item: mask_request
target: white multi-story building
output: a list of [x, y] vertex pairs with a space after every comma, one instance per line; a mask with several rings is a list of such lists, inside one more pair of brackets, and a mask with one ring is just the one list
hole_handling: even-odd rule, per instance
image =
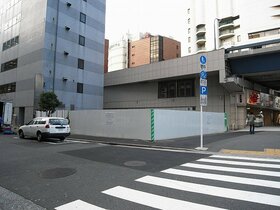
[[264, 41], [280, 38], [280, 4], [279, 0], [200, 0], [189, 0], [187, 10], [187, 34], [188, 54], [192, 54], [201, 52], [210, 51], [216, 49], [247, 44]]
[[58, 98], [63, 104], [62, 108], [67, 109], [103, 109], [104, 49], [105, 19], [106, 0], [4, 0], [0, 0], [0, 42], [1, 46], [0, 55], [1, 66], [0, 77], [0, 116], [2, 113], [3, 107], [3, 103], [10, 102], [13, 104], [13, 116], [16, 116], [18, 124], [21, 124], [31, 119], [38, 108], [38, 100], [41, 93], [47, 91], [54, 91]]
[[128, 66], [127, 58], [128, 52], [128, 40], [123, 39], [115, 43], [109, 47], [109, 51], [108, 66], [108, 70], [109, 72], [127, 68]]

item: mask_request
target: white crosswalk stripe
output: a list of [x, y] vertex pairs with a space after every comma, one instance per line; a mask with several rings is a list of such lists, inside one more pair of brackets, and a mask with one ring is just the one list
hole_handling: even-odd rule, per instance
[[242, 190], [228, 189], [227, 188], [210, 186], [199, 184], [194, 184], [189, 182], [185, 182], [168, 179], [150, 176], [145, 176], [145, 177], [135, 180], [137, 181], [149, 184], [156, 185], [169, 188], [185, 191], [204, 194], [221, 197], [240, 200], [247, 201], [264, 204], [272, 205], [276, 206], [280, 206], [280, 196], [273, 195], [262, 193], [256, 193]]
[[276, 168], [280, 169], [280, 165], [272, 164], [255, 163], [249, 162], [232, 161], [224, 160], [207, 159], [203, 158], [204, 159], [197, 160], [201, 162], [213, 163], [226, 164], [230, 165], [247, 166], [252, 166], [268, 168]]
[[210, 209], [208, 210], [215, 209], [220, 209], [222, 208], [217, 208], [204, 205], [198, 204], [193, 203], [165, 197], [148, 193], [143, 192], [119, 186], [117, 186], [117, 187], [109, 189], [110, 190], [103, 191], [103, 193], [123, 199], [127, 200], [151, 207], [160, 209], [164, 209], [168, 210], [173, 209], [179, 210], [194, 209], [201, 210], [206, 209], [204, 210]]
[[[154, 186], [162, 188], [166, 190], [174, 190], [182, 192], [200, 194], [217, 197], [224, 199], [230, 199], [234, 202], [250, 202], [252, 206], [258, 204], [279, 207], [280, 207], [280, 192], [275, 194], [280, 187], [280, 175], [279, 166], [280, 161], [276, 159], [256, 158], [245, 157], [227, 156], [213, 155], [209, 157], [197, 160], [191, 163], [182, 164], [179, 168], [171, 168], [164, 170], [153, 176], [145, 176], [135, 180], [139, 184], [143, 183], [145, 187]], [[189, 196], [186, 197], [187, 201], [173, 198], [166, 196], [151, 193], [144, 190], [140, 190], [122, 186], [119, 186], [103, 191], [103, 193], [117, 198], [158, 209], [193, 209], [229, 208], [226, 203], [221, 206], [216, 203], [206, 205], [202, 203], [193, 202]], [[204, 180], [203, 184], [196, 180], [200, 179]], [[271, 195], [269, 189], [276, 190]], [[212, 186], [217, 183], [222, 183], [218, 186]], [[236, 186], [241, 187], [245, 186], [241, 189], [236, 189]], [[257, 187], [259, 188], [256, 192], [252, 191]], [[206, 184], [212, 180], [214, 183]], [[228, 186], [235, 186], [234, 189]], [[169, 177], [163, 177], [165, 174]], [[219, 166], [215, 165], [219, 162]], [[227, 187], [220, 187], [224, 185]], [[251, 187], [250, 190], [246, 188]], [[249, 166], [251, 168], [245, 168]], [[186, 181], [186, 179], [191, 181]], [[232, 183], [231, 185], [227, 183]]]
[[207, 179], [223, 181], [228, 182], [243, 184], [260, 186], [274, 188], [280, 189], [280, 182], [272, 181], [257, 179], [247, 178], [231, 176], [227, 175], [223, 175], [206, 173], [197, 172], [189, 171], [174, 169], [168, 169], [161, 172], [166, 173], [177, 175], [198, 178]]
[[[170, 168], [155, 174], [142, 177], [135, 180], [133, 186], [117, 186], [103, 191], [102, 193], [108, 196], [112, 199], [117, 199], [116, 205], [113, 209], [123, 209], [122, 202], [126, 203], [125, 208], [132, 203], [158, 209], [228, 209], [254, 209], [259, 207], [263, 209], [280, 208], [280, 162], [276, 159], [257, 158], [228, 156], [212, 155], [211, 157], [199, 159], [190, 163], [183, 164], [175, 168]], [[55, 209], [82, 209], [88, 207], [88, 209], [101, 209], [100, 207], [79, 200], [62, 206]], [[204, 195], [204, 199], [199, 198]], [[219, 202], [215, 201], [219, 198]]]
[[77, 200], [72, 202], [71, 202], [55, 208], [55, 210], [106, 210], [104, 209], [99, 207], [88, 203], [81, 200]]
[[277, 177], [280, 177], [280, 172], [271, 171], [267, 171], [254, 169], [236, 168], [235, 166], [235, 168], [220, 166], [215, 166], [203, 164], [187, 163], [186, 164], [182, 164], [181, 166], [193, 168], [200, 169], [214, 170], [226, 172], [232, 172], [250, 174], [261, 175]]
[[263, 158], [257, 158], [253, 157], [255, 158], [247, 157], [233, 156], [229, 156], [215, 155], [210, 156], [213, 158], [231, 159], [240, 160], [248, 160], [255, 161], [270, 162], [276, 162], [280, 163], [280, 159]]

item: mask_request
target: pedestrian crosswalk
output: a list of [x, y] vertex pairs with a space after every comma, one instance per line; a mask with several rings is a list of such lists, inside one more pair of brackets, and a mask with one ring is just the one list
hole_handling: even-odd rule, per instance
[[[112, 202], [106, 205], [102, 204], [102, 208], [106, 209], [142, 209], [148, 208], [165, 209], [177, 209], [175, 210], [186, 209], [280, 209], [280, 159], [254, 158], [249, 157], [231, 156], [213, 155], [206, 158], [203, 158], [155, 173], [144, 176], [126, 184], [116, 186], [102, 191], [102, 195], [105, 195]], [[94, 208], [88, 209], [97, 209], [101, 208], [94, 205]], [[129, 205], [137, 205], [137, 208], [135, 206], [129, 207]], [[68, 203], [67, 209], [71, 209]], [[80, 209], [76, 207], [72, 209]]]
[[[250, 205], [256, 209], [261, 208], [280, 208], [280, 160], [276, 159], [256, 158], [212, 155], [211, 157], [199, 159], [191, 163], [187, 163], [177, 167], [164, 170], [157, 174], [145, 176], [135, 180], [135, 182], [142, 183], [148, 189], [154, 186], [162, 188], [162, 190], [174, 190], [198, 196], [204, 195], [210, 197], [225, 199], [225, 202], [206, 202], [202, 200], [198, 203], [192, 201], [193, 196], [185, 197], [184, 200], [174, 198], [170, 198], [162, 195], [157, 195], [143, 190], [133, 189], [129, 187], [119, 186], [103, 191], [103, 193], [120, 199], [140, 204], [144, 206], [160, 209], [234, 209], [233, 206], [247, 206], [247, 210]], [[241, 204], [231, 205], [235, 202], [237, 203], [244, 202]], [[237, 189], [238, 186], [242, 189]], [[214, 185], [216, 182], [217, 186]]]

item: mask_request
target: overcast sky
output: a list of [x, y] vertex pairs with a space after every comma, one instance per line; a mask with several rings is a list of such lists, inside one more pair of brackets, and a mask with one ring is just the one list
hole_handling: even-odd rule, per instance
[[186, 15], [187, 11], [186, 6], [186, 0], [106, 0], [106, 27], [105, 36], [112, 43], [116, 41], [121, 40], [122, 36], [129, 32], [130, 34], [135, 35], [139, 34], [139, 32], [149, 32], [153, 35], [160, 35], [172, 38], [181, 42], [182, 48], [182, 55], [186, 55], [186, 38], [187, 34], [186, 27]]

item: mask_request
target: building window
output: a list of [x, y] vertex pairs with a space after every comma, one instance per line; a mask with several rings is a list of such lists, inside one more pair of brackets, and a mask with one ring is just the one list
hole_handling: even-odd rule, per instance
[[87, 2], [87, 0], [82, 0], [85, 2]]
[[150, 50], [150, 63], [159, 62], [159, 61], [163, 61], [163, 37], [159, 36], [154, 36], [156, 37], [151, 37]]
[[166, 82], [159, 82], [158, 85], [158, 98], [169, 98], [167, 97], [168, 93], [168, 83]]
[[10, 84], [0, 85], [0, 94], [8, 93], [15, 92], [16, 90], [16, 83], [8, 83]]
[[170, 98], [175, 98], [176, 96], [176, 81], [172, 81], [168, 82], [168, 88], [167, 97]]
[[188, 18], [188, 24], [190, 24], [190, 18]]
[[278, 35], [280, 34], [280, 28], [275, 28], [277, 29], [274, 29], [263, 31], [253, 33], [249, 33], [248, 36], [249, 39], [253, 39], [258, 38], [265, 37], [269, 36]]
[[191, 37], [188, 37], [188, 43], [192, 42], [191, 41]]
[[160, 82], [158, 84], [158, 98], [166, 98], [185, 97], [192, 97], [195, 95], [194, 86], [194, 79], [186, 79], [184, 80], [175, 80]]
[[239, 34], [237, 37], [237, 42], [241, 42], [241, 36]]
[[188, 34], [190, 34], [191, 29], [189, 27], [188, 30]]
[[19, 45], [19, 36], [15, 36], [17, 37], [14, 37], [11, 39], [3, 43], [2, 50], [3, 51], [4, 51], [12, 47], [17, 45], [18, 43]]
[[188, 80], [178, 80], [177, 83], [177, 94], [178, 92], [177, 96], [180, 97], [190, 97], [194, 96], [194, 80], [190, 79]]
[[1, 72], [4, 72], [12, 69], [17, 68], [17, 66], [18, 60], [16, 59], [9, 61], [2, 64], [1, 67]]
[[83, 93], [83, 83], [77, 83], [77, 93]]
[[188, 53], [191, 53], [191, 47], [188, 48]]
[[166, 81], [164, 82], [159, 82], [158, 87], [158, 98], [175, 98], [176, 96], [176, 81]]
[[190, 8], [187, 9], [187, 14], [190, 14]]
[[80, 22], [85, 23], [86, 23], [86, 15], [85, 14], [81, 12], [80, 15]]
[[79, 43], [80, 45], [85, 46], [85, 37], [80, 35], [79, 36]]
[[79, 58], [78, 61], [78, 68], [80, 69], [84, 69], [84, 60]]

